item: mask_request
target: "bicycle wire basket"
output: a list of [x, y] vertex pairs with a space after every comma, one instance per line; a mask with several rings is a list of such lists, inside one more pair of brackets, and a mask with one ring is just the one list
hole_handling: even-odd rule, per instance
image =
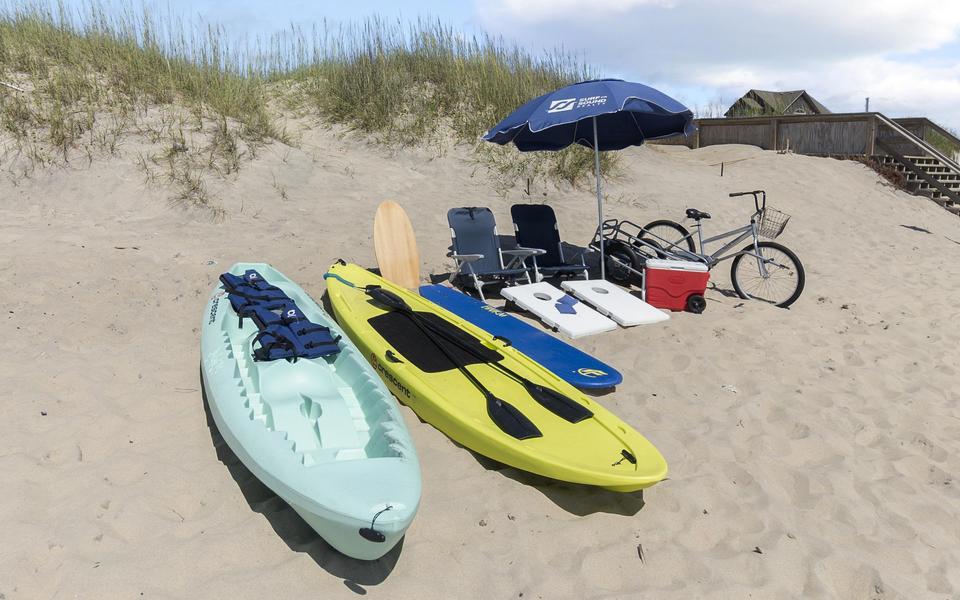
[[766, 206], [759, 221], [758, 232], [760, 236], [775, 240], [784, 230], [790, 218], [789, 214], [780, 211]]

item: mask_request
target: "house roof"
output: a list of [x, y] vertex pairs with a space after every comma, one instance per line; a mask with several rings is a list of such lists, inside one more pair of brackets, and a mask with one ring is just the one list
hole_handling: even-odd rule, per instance
[[802, 97], [820, 113], [831, 113], [828, 109], [804, 90], [784, 91], [780, 92], [774, 91], [751, 89], [728, 109], [724, 116], [729, 116], [735, 107], [747, 108], [747, 112], [768, 112], [776, 114], [785, 114], [790, 112], [790, 108]]

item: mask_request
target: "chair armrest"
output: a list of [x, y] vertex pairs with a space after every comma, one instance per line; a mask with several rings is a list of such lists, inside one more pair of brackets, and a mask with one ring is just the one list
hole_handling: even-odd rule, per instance
[[520, 257], [537, 256], [545, 254], [547, 250], [533, 248], [517, 247], [518, 248], [507, 250], [502, 250], [503, 254]]
[[450, 257], [459, 262], [466, 263], [473, 262], [484, 258], [484, 254], [458, 254], [454, 252], [451, 252], [446, 255]]
[[532, 257], [534, 271], [537, 272], [536, 256], [547, 253], [545, 250], [521, 247], [507, 250], [500, 250], [503, 255], [512, 257], [505, 268], [519, 268], [518, 265], [522, 265], [523, 268], [529, 269], [525, 262], [528, 257]]

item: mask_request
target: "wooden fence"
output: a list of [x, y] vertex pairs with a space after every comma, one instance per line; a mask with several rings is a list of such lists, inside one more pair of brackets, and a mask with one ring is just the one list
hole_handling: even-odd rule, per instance
[[[887, 155], [890, 147], [903, 154], [914, 154], [916, 147], [902, 135], [884, 124], [885, 117], [878, 113], [836, 113], [816, 115], [789, 115], [702, 119], [696, 120], [697, 132], [689, 138], [677, 137], [659, 141], [656, 143], [685, 145], [695, 148], [721, 144], [747, 144], [770, 150], [788, 150], [801, 154], [828, 156], [873, 155]], [[960, 139], [927, 118], [890, 119], [920, 139], [939, 147], [953, 145], [953, 152], [943, 152], [955, 160], [960, 147]], [[877, 139], [883, 139], [885, 148], [877, 146]]]

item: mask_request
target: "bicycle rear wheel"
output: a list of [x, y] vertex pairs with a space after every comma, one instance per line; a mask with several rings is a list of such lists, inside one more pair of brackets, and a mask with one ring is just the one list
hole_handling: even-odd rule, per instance
[[777, 242], [762, 241], [757, 244], [765, 268], [761, 270], [761, 260], [754, 255], [754, 248], [752, 244], [746, 247], [733, 259], [731, 267], [731, 278], [735, 291], [741, 298], [761, 300], [786, 309], [800, 297], [805, 284], [805, 272], [799, 258], [790, 250]]
[[670, 220], [658, 220], [647, 224], [640, 235], [640, 240], [650, 245], [634, 244], [637, 249], [648, 257], [653, 258], [678, 258], [672, 255], [677, 250], [685, 250], [695, 254], [695, 246], [694, 241], [688, 230], [680, 224]]

